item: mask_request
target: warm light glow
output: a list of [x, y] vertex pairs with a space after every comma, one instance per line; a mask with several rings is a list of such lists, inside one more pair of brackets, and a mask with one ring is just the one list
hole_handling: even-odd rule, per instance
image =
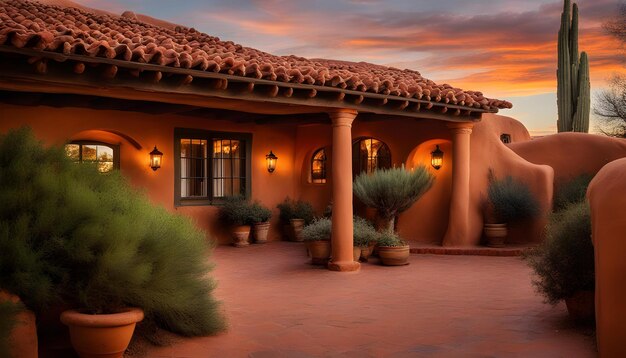
[[266, 156], [267, 168], [268, 172], [273, 173], [276, 168], [276, 165], [278, 157], [274, 155], [272, 151], [270, 151]]
[[150, 167], [155, 171], [161, 167], [163, 153], [158, 150], [156, 146], [155, 146], [153, 150], [149, 153], [150, 157]]
[[436, 149], [432, 152], [431, 153], [431, 164], [436, 170], [440, 169], [443, 163], [443, 151], [440, 150], [438, 145], [436, 145]]

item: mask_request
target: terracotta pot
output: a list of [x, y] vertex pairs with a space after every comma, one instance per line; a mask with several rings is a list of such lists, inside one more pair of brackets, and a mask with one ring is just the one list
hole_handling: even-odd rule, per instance
[[376, 245], [376, 242], [373, 242], [368, 245], [369, 246], [363, 247], [361, 247], [361, 249], [360, 260], [364, 262], [368, 262], [369, 257], [371, 256], [373, 252]]
[[270, 223], [268, 222], [260, 222], [254, 224], [254, 231], [253, 229], [254, 237], [254, 243], [259, 244], [263, 244], [267, 242], [268, 233], [270, 225]]
[[304, 241], [304, 239], [301, 234], [302, 231], [304, 227], [304, 220], [302, 219], [291, 219], [290, 222], [291, 228], [293, 233], [290, 239], [293, 241], [300, 242]]
[[316, 240], [314, 241], [306, 241], [306, 245], [311, 257], [311, 263], [314, 265], [326, 265], [329, 260], [331, 252], [331, 245], [329, 240]]
[[[9, 357], [38, 358], [38, 345], [36, 319], [33, 312], [25, 308], [14, 315], [14, 324], [7, 337], [2, 337], [7, 339]], [[0, 302], [10, 302], [16, 304], [20, 304], [21, 300], [16, 296], [5, 291], [0, 291]]]
[[244, 247], [249, 245], [250, 227], [249, 225], [243, 225], [241, 226], [237, 226], [233, 228], [233, 245], [236, 247]]
[[408, 260], [410, 253], [410, 248], [408, 244], [404, 246], [395, 247], [383, 246], [378, 246], [378, 254], [383, 265], [395, 266], [404, 265], [409, 265]]
[[74, 348], [80, 357], [87, 358], [115, 358], [122, 357], [132, 337], [137, 322], [139, 322], [144, 318], [144, 314], [142, 310], [138, 308], [128, 308], [119, 313], [94, 315], [81, 313], [77, 310], [72, 310], [64, 311], [61, 315], [61, 321], [69, 327], [71, 341]]
[[507, 223], [501, 224], [492, 224], [484, 223], [484, 234], [487, 241], [486, 244], [490, 247], [505, 247], [505, 240], [507, 236]]
[[361, 247], [357, 246], [354, 246], [353, 249], [353, 258], [355, 262], [358, 262], [361, 255]]
[[595, 319], [595, 291], [591, 290], [586, 290], [582, 291], [578, 291], [570, 297], [565, 299], [566, 306], [570, 317], [577, 321], [582, 322], [593, 322]]

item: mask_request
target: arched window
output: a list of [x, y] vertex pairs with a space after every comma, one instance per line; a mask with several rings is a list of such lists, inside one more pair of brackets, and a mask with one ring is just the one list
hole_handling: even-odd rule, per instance
[[364, 138], [361, 138], [354, 142], [352, 149], [353, 159], [353, 177], [363, 172], [367, 173], [371, 173], [377, 169], [386, 168], [391, 168], [391, 154], [388, 146], [383, 142], [371, 137]]
[[321, 184], [326, 182], [326, 174], [327, 176], [326, 167], [326, 163], [327, 159], [324, 147], [314, 152], [311, 161], [311, 182]]
[[72, 160], [79, 162], [88, 162], [95, 163], [98, 171], [102, 173], [106, 173], [119, 168], [119, 146], [99, 142], [77, 141], [69, 144], [65, 145], [65, 154]]

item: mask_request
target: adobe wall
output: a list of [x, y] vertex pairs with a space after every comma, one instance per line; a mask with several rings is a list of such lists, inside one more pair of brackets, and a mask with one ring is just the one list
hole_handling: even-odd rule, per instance
[[561, 183], [582, 174], [595, 174], [606, 164], [619, 158], [626, 156], [626, 140], [608, 137], [601, 135], [568, 132], [555, 134], [535, 139], [528, 142], [513, 143], [508, 146], [519, 155], [530, 162], [538, 164], [547, 164], [554, 168], [555, 174], [555, 185]]
[[596, 285], [595, 296], [596, 318], [596, 332], [599, 355], [603, 357], [626, 357], [626, 346], [623, 341], [626, 334], [626, 287], [623, 282], [626, 275], [626, 214], [626, 157], [612, 162], [604, 166], [593, 179], [588, 189], [587, 196], [590, 202], [593, 240], [595, 257], [595, 275]]
[[[294, 125], [267, 125], [241, 124], [223, 120], [212, 120], [172, 115], [153, 115], [131, 112], [69, 108], [34, 107], [3, 104], [0, 108], [0, 132], [5, 132], [12, 128], [27, 125], [32, 128], [35, 135], [48, 145], [61, 145], [70, 140], [94, 140], [120, 145], [120, 169], [136, 187], [144, 188], [149, 198], [173, 212], [178, 212], [189, 216], [213, 238], [217, 238], [222, 243], [230, 242], [229, 234], [223, 230], [222, 226], [217, 224], [216, 208], [209, 206], [174, 206], [174, 127], [253, 133], [252, 160], [252, 199], [260, 201], [274, 211], [269, 240], [279, 240], [277, 204], [287, 195], [294, 197], [297, 193], [293, 176], [295, 154], [294, 150], [296, 129]], [[149, 153], [155, 145], [164, 153], [162, 167], [154, 172], [149, 166]], [[265, 156], [271, 149], [279, 158], [276, 172], [269, 174], [266, 168]], [[130, 136], [141, 145], [141, 149], [137, 149], [127, 140], [119, 136], [102, 130], [114, 130]]]

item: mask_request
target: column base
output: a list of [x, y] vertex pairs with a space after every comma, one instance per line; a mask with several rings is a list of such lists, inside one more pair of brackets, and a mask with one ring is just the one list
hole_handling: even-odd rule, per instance
[[359, 262], [351, 261], [338, 261], [336, 262], [329, 262], [327, 266], [329, 270], [334, 271], [345, 272], [358, 271], [360, 268], [360, 264]]

